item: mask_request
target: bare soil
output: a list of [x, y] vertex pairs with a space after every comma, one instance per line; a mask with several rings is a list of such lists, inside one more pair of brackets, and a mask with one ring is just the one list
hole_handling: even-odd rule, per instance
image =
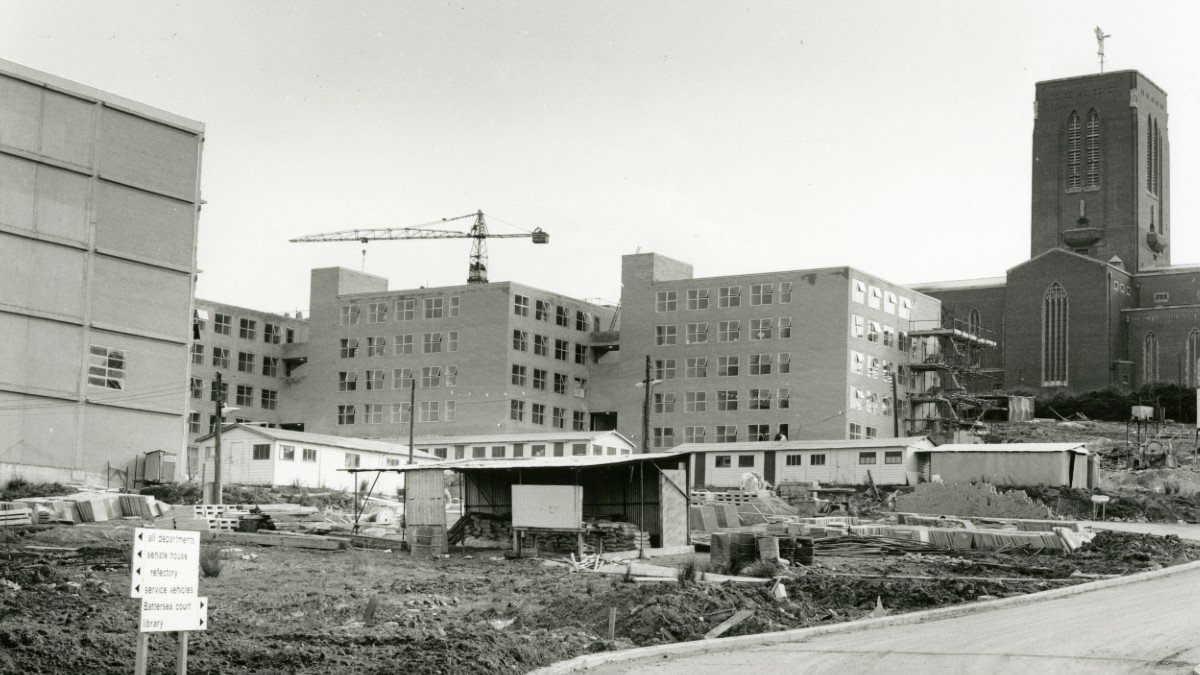
[[[470, 550], [444, 559], [420, 560], [403, 553], [357, 550], [327, 551], [247, 546], [227, 560], [217, 578], [201, 578], [201, 594], [210, 597], [210, 630], [192, 633], [189, 666], [193, 673], [519, 673], [585, 653], [698, 638], [738, 609], [753, 609], [754, 616], [727, 633], [737, 635], [857, 619], [873, 611], [878, 600], [891, 612], [911, 611], [1056, 587], [1074, 571], [1097, 574], [1125, 573], [1200, 558], [1200, 548], [1169, 538], [1101, 533], [1087, 550], [1068, 556], [1008, 553], [959, 556], [919, 555], [856, 557], [821, 556], [813, 566], [785, 578], [789, 600], [776, 602], [765, 584], [627, 583], [620, 577], [576, 572], [538, 559], [504, 560], [498, 551]], [[124, 673], [132, 667], [138, 603], [127, 597], [132, 520], [98, 525], [12, 528], [0, 532], [0, 673]], [[175, 641], [165, 633], [151, 638], [151, 672], [170, 672]], [[707, 555], [655, 559], [654, 563], [681, 566], [693, 559], [704, 565]], [[608, 613], [617, 608], [616, 640], [607, 640]], [[372, 599], [379, 600], [371, 626], [364, 622], [364, 610]], [[936, 580], [897, 579], [897, 575], [930, 576]], [[28, 546], [78, 548], [74, 551], [32, 549]]]

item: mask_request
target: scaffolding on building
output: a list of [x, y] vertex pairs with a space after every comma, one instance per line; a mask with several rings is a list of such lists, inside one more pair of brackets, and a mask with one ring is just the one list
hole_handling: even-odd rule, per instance
[[911, 436], [926, 436], [946, 442], [956, 438], [959, 432], [973, 428], [982, 416], [996, 405], [994, 398], [974, 392], [965, 385], [968, 381], [992, 378], [990, 371], [982, 366], [982, 354], [998, 345], [989, 332], [976, 324], [949, 317], [943, 319], [913, 323], [908, 335], [910, 360], [904, 374], [907, 394], [906, 433]]

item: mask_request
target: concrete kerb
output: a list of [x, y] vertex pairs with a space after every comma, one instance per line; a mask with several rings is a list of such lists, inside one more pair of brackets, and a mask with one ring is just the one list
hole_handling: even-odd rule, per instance
[[1007, 598], [976, 602], [873, 619], [867, 619], [794, 630], [686, 642], [585, 655], [532, 671], [531, 675], [554, 675], [584, 671], [602, 665], [646, 658], [722, 652], [741, 647], [751, 647], [800, 641], [831, 634], [850, 633], [894, 626], [915, 624], [1020, 606], [1153, 579], [1200, 569], [1200, 560], [1162, 569]]

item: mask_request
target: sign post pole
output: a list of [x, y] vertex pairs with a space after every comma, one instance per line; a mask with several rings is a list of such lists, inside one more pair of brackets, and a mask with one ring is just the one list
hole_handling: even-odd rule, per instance
[[146, 675], [147, 667], [149, 634], [153, 632], [176, 632], [178, 641], [176, 658], [177, 674], [186, 675], [188, 646], [190, 631], [207, 629], [207, 598], [198, 596], [199, 556], [199, 532], [142, 528], [135, 528], [132, 555], [130, 597], [141, 599], [135, 667], [135, 675]]
[[177, 675], [186, 675], [187, 671], [188, 647], [190, 631], [181, 631], [177, 633], [178, 637], [177, 658]]
[[135, 665], [135, 675], [146, 675], [147, 671], [148, 641], [149, 634], [139, 630], [136, 646]]

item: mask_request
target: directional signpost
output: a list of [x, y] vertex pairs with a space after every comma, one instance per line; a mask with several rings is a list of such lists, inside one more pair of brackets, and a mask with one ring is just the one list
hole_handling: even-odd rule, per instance
[[149, 634], [153, 632], [177, 632], [179, 637], [177, 668], [178, 673], [186, 673], [188, 631], [207, 629], [207, 598], [198, 597], [199, 543], [199, 532], [142, 528], [135, 528], [131, 564], [130, 598], [141, 598], [141, 607], [135, 669], [137, 675], [145, 675]]

